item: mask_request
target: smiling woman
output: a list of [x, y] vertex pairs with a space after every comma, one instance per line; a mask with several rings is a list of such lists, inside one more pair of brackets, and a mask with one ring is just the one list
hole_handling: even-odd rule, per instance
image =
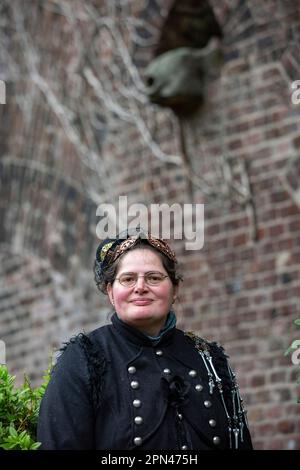
[[157, 336], [164, 325], [172, 304], [176, 300], [177, 285], [173, 286], [171, 281], [159, 255], [145, 247], [143, 248], [138, 248], [123, 255], [122, 259], [119, 263], [115, 282], [108, 284], [107, 291], [111, 302], [114, 306], [120, 318], [126, 323], [141, 330], [142, 332], [151, 336]]
[[172, 306], [177, 297], [181, 278], [177, 271], [176, 256], [166, 242], [140, 231], [102, 242], [97, 249], [94, 269], [96, 284], [101, 291], [107, 293], [114, 310], [112, 324], [101, 327], [87, 335], [81, 334], [71, 340], [57, 362], [41, 405], [38, 428], [38, 438], [42, 443], [42, 449], [87, 449], [132, 450], [137, 449], [170, 450], [235, 449], [251, 449], [252, 445], [243, 404], [235, 377], [222, 348], [215, 343], [210, 343], [192, 333], [184, 332], [176, 328], [176, 316]]

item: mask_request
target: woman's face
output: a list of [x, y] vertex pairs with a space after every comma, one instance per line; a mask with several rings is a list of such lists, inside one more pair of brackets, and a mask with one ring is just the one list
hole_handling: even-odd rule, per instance
[[177, 287], [174, 287], [169, 277], [166, 277], [160, 284], [153, 286], [146, 284], [145, 280], [142, 276], [149, 272], [154, 272], [166, 275], [168, 274], [163, 265], [161, 259], [158, 254], [148, 249], [135, 249], [124, 255], [120, 261], [117, 271], [116, 277], [118, 278], [125, 273], [135, 273], [139, 276], [135, 285], [131, 287], [125, 287], [116, 279], [112, 284], [108, 284], [107, 289], [110, 300], [114, 307], [120, 319], [134, 327], [148, 334], [153, 336], [157, 335], [165, 323], [166, 317], [177, 294]]

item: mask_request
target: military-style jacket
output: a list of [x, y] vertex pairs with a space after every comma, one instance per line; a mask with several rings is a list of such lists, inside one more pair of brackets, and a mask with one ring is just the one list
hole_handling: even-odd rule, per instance
[[147, 336], [123, 322], [114, 314], [112, 324], [99, 328], [87, 335], [81, 334], [68, 343], [53, 369], [52, 376], [41, 404], [38, 426], [38, 439], [42, 444], [41, 449], [91, 449], [128, 450], [141, 449], [164, 450], [193, 450], [237, 448], [242, 449], [252, 449], [252, 444], [238, 387], [222, 348], [215, 343], [209, 343], [198, 337], [183, 332], [175, 327], [165, 333], [155, 346]]

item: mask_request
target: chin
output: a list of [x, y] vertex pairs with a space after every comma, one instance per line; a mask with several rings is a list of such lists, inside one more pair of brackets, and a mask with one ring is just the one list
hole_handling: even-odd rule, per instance
[[127, 317], [134, 321], [138, 323], [142, 323], [142, 322], [146, 324], [148, 322], [152, 323], [155, 322], [163, 322], [165, 319], [167, 314], [163, 314], [163, 315], [159, 312], [152, 312], [154, 311], [143, 309], [145, 310], [141, 310], [133, 312]]
[[142, 308], [144, 309], [140, 309], [132, 312], [128, 315], [132, 318], [140, 319], [147, 318], [158, 318], [161, 317], [156, 315], [155, 312], [151, 312], [151, 310], [147, 310], [146, 308]]

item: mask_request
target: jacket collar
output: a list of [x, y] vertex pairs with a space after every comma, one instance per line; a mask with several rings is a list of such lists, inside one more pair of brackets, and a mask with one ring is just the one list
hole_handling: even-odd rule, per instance
[[173, 318], [174, 313], [170, 311], [168, 319], [165, 326], [161, 331], [159, 336], [154, 338], [148, 336], [142, 332], [121, 320], [115, 311], [111, 319], [113, 326], [121, 335], [131, 342], [137, 345], [142, 346], [148, 346], [153, 347], [165, 345], [169, 343], [174, 334], [176, 330], [176, 319], [170, 322], [170, 314]]

